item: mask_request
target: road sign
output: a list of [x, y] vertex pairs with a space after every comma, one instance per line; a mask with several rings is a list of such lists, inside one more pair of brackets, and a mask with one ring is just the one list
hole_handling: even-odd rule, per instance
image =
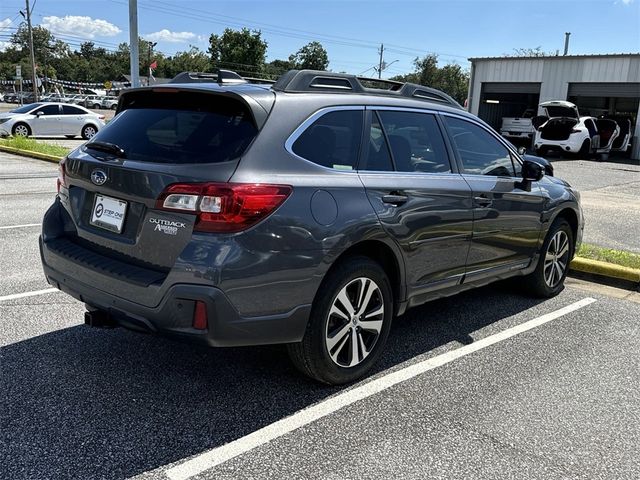
[[16, 65], [16, 78], [18, 78], [18, 79], [22, 77], [21, 74], [21, 65]]
[[112, 87], [112, 82], [110, 81], [105, 81], [104, 83], [104, 87], [106, 90], [110, 90]]

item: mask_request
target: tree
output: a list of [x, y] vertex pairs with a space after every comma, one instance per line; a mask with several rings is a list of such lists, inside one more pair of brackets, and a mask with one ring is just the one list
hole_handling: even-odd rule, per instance
[[540, 57], [553, 56], [557, 54], [553, 52], [544, 52], [541, 46], [538, 46], [534, 48], [514, 48], [514, 54], [505, 54], [505, 56], [522, 57]]
[[[172, 57], [166, 58], [165, 67], [162, 71], [162, 75], [171, 78], [180, 73], [186, 71], [205, 72], [210, 70], [210, 59], [205, 52], [203, 52], [194, 46], [190, 46], [189, 50], [186, 51], [178, 52]], [[159, 73], [161, 65], [159, 65]]]
[[227, 28], [222, 35], [211, 34], [209, 41], [210, 45], [208, 51], [214, 68], [220, 68], [231, 69], [244, 76], [259, 76], [263, 74], [264, 70], [266, 54], [268, 43], [261, 38], [261, 31], [244, 28], [239, 31]]
[[392, 77], [391, 80], [414, 83], [441, 90], [452, 97], [462, 105], [467, 96], [469, 79], [469, 73], [463, 70], [461, 66], [456, 64], [448, 64], [441, 68], [438, 67], [438, 57], [434, 54], [429, 54], [422, 58], [416, 58], [414, 61], [414, 72], [409, 74]]
[[322, 44], [316, 41], [314, 41], [307, 44], [289, 57], [289, 62], [297, 69], [327, 70], [329, 63], [328, 55]]
[[276, 80], [280, 75], [296, 67], [288, 60], [283, 60], [277, 59], [272, 61], [265, 65], [265, 72], [266, 76]]

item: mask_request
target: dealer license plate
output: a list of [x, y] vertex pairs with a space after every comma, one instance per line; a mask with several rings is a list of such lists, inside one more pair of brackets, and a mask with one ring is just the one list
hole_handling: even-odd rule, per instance
[[127, 206], [127, 202], [122, 200], [98, 194], [96, 194], [91, 216], [90, 223], [95, 226], [106, 229], [113, 232], [121, 233], [126, 213]]

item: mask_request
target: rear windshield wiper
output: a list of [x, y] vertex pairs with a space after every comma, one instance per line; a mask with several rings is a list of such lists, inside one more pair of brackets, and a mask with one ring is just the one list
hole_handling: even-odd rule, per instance
[[85, 149], [91, 149], [113, 154], [119, 157], [125, 157], [125, 151], [119, 146], [113, 143], [98, 141], [93, 141], [85, 144]]

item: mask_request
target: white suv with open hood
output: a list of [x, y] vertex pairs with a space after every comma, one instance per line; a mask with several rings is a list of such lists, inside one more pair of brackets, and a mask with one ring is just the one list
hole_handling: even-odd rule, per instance
[[549, 101], [540, 104], [540, 108], [547, 114], [533, 119], [533, 124], [536, 129], [534, 145], [537, 154], [542, 156], [551, 150], [567, 153], [576, 153], [582, 155], [609, 153], [613, 143], [620, 133], [620, 129], [615, 121], [608, 119], [597, 119], [593, 117], [580, 117], [578, 109], [575, 104], [565, 101]]

